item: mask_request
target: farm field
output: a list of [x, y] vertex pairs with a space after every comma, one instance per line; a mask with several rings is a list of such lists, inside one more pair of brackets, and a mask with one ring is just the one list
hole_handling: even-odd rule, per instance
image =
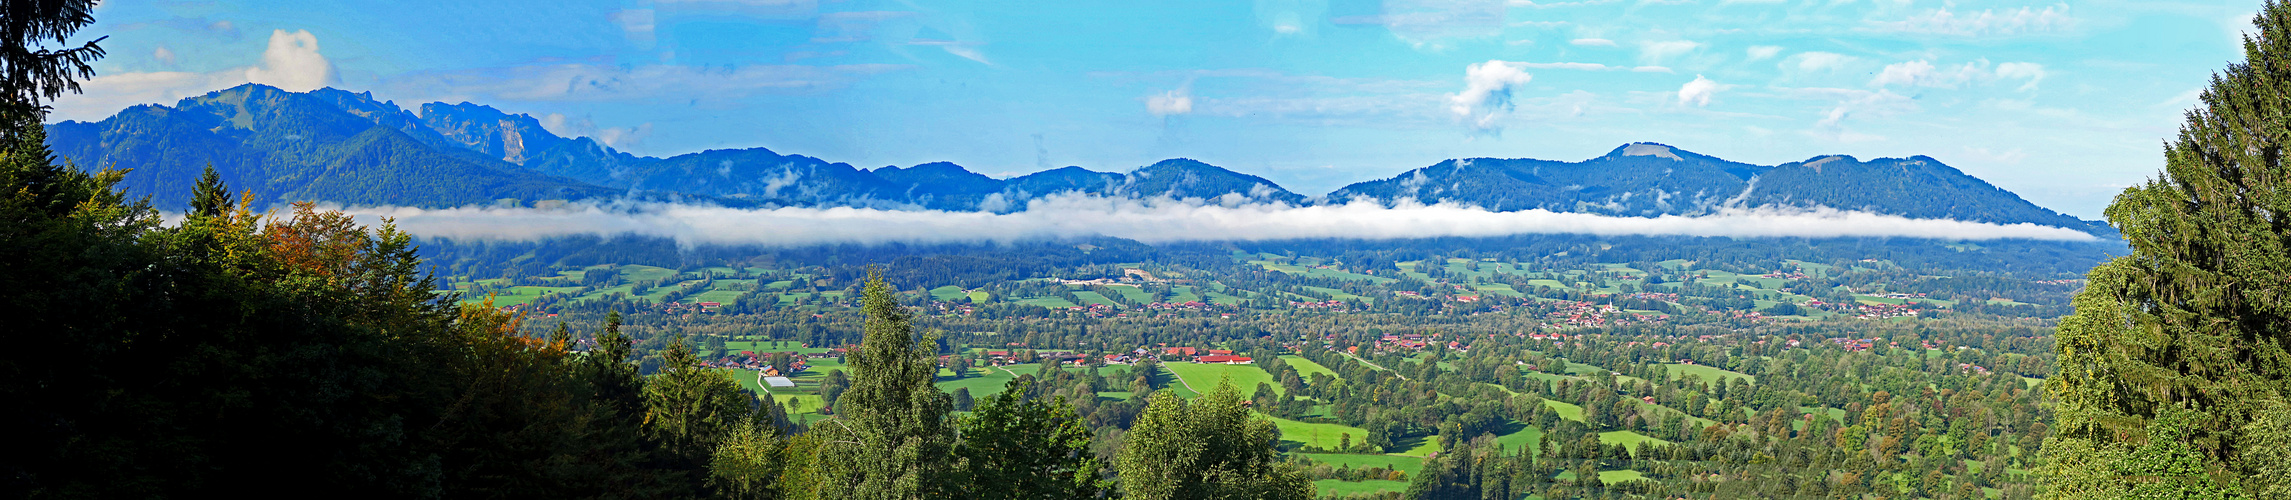
[[1178, 362], [1162, 363], [1162, 367], [1177, 377], [1184, 379], [1183, 383], [1174, 385], [1191, 387], [1193, 391], [1202, 392], [1210, 391], [1226, 377], [1231, 377], [1231, 381], [1245, 399], [1254, 397], [1256, 388], [1259, 383], [1273, 384], [1273, 390], [1280, 391], [1280, 387], [1270, 374], [1252, 364], [1241, 364], [1237, 365]]
[[1367, 431], [1359, 428], [1330, 423], [1311, 423], [1273, 417], [1259, 413], [1259, 415], [1274, 422], [1281, 432], [1283, 442], [1293, 442], [1328, 449], [1336, 448], [1342, 440], [1343, 436], [1349, 434], [1353, 442], [1358, 443], [1367, 436]]
[[1741, 373], [1705, 365], [1665, 364], [1667, 374], [1674, 379], [1690, 375], [1696, 376], [1706, 383], [1713, 383], [1725, 378], [1736, 378], [1752, 383], [1756, 383], [1756, 376]]
[[1354, 482], [1350, 482], [1334, 479], [1314, 481], [1314, 485], [1323, 496], [1384, 492], [1390, 491], [1397, 492], [1406, 490], [1409, 482], [1401, 481], [1373, 480]]
[[1378, 467], [1400, 470], [1409, 474], [1416, 474], [1422, 467], [1422, 457], [1382, 454], [1297, 453], [1297, 455], [1305, 457], [1315, 462], [1328, 464], [1332, 466], [1343, 466], [1348, 465], [1355, 469]]
[[1097, 305], [1118, 306], [1116, 302], [1094, 291], [1076, 291], [1072, 294], [1077, 298], [1083, 300], [1086, 305]]
[[1332, 378], [1343, 378], [1338, 374], [1330, 369], [1311, 360], [1295, 355], [1282, 355], [1281, 359], [1298, 372], [1299, 376], [1305, 378], [1308, 382], [1314, 374], [1325, 374]]

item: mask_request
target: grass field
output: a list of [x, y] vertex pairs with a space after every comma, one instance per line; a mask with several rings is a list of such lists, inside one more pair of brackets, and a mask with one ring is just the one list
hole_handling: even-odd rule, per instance
[[1104, 305], [1113, 306], [1117, 305], [1115, 302], [1094, 291], [1077, 291], [1072, 294], [1090, 305]]
[[1330, 377], [1341, 379], [1341, 375], [1328, 368], [1313, 361], [1296, 355], [1279, 356], [1282, 360], [1298, 372], [1299, 376], [1309, 381], [1315, 373], [1325, 374]]
[[1196, 293], [1194, 287], [1190, 286], [1177, 286], [1172, 288], [1171, 297], [1166, 301], [1172, 303], [1200, 302], [1204, 300], [1202, 296]]
[[1299, 286], [1301, 288], [1321, 294], [1325, 296], [1330, 300], [1346, 301], [1355, 300], [1359, 300], [1373, 302], [1373, 299], [1348, 293], [1340, 289], [1332, 288], [1309, 286]]
[[1697, 376], [1706, 383], [1715, 383], [1723, 377], [1730, 378], [1738, 378], [1753, 383], [1757, 382], [1755, 376], [1704, 365], [1664, 364], [1667, 373], [1673, 378], [1681, 378], [1687, 375], [1693, 375]]
[[[936, 384], [942, 391], [951, 393], [960, 388], [967, 388], [974, 399], [1001, 393], [1009, 382], [1015, 378], [1010, 372], [996, 367], [972, 368], [970, 376], [960, 379], [952, 379], [942, 376]], [[942, 370], [941, 375], [948, 373]]]
[[[729, 341], [724, 344], [729, 351], [794, 352], [806, 354], [831, 352], [829, 348], [806, 348], [800, 343], [792, 341]], [[812, 360], [812, 364], [816, 365], [818, 360]]]
[[1641, 480], [1645, 479], [1644, 474], [1639, 471], [1633, 470], [1607, 470], [1599, 472], [1599, 478], [1602, 483], [1607, 484]]
[[1653, 442], [1659, 445], [1673, 444], [1668, 441], [1640, 434], [1633, 431], [1609, 431], [1600, 433], [1600, 441], [1605, 444], [1621, 444], [1634, 450], [1640, 442]]
[[1108, 285], [1107, 288], [1112, 290], [1121, 295], [1123, 300], [1129, 303], [1141, 305], [1156, 302], [1155, 297], [1141, 288], [1133, 285]]
[[1282, 264], [1268, 261], [1252, 261], [1264, 268], [1289, 274], [1311, 277], [1321, 277], [1381, 283], [1397, 281], [1393, 278], [1368, 275], [1333, 269], [1322, 269], [1297, 265]]
[[1248, 364], [1237, 365], [1172, 362], [1161, 365], [1169, 372], [1184, 379], [1184, 383], [1172, 384], [1180, 386], [1190, 386], [1194, 391], [1203, 392], [1211, 391], [1225, 377], [1231, 377], [1231, 381], [1245, 398], [1254, 398], [1257, 384], [1262, 383], [1272, 384], [1275, 391], [1281, 390], [1270, 374], [1254, 365]]
[[1020, 299], [1013, 302], [1024, 305], [1054, 308], [1063, 308], [1074, 307], [1077, 305], [1060, 297], [1037, 297], [1035, 298]]
[[1346, 495], [1392, 491], [1396, 492], [1405, 491], [1410, 483], [1403, 481], [1374, 480], [1355, 482], [1348, 482], [1336, 479], [1317, 480], [1313, 483], [1321, 496]]
[[1409, 456], [1376, 454], [1298, 453], [1297, 455], [1319, 463], [1325, 463], [1335, 467], [1348, 465], [1355, 469], [1378, 467], [1400, 470], [1412, 475], [1417, 473], [1422, 467], [1422, 458]]
[[1354, 443], [1359, 443], [1368, 435], [1364, 429], [1329, 423], [1310, 423], [1274, 417], [1258, 414], [1274, 421], [1282, 435], [1281, 441], [1294, 442], [1326, 449], [1333, 449], [1339, 445], [1343, 435], [1350, 434]]
[[1498, 436], [1496, 442], [1508, 451], [1514, 451], [1523, 448], [1540, 453], [1540, 439], [1543, 433], [1540, 429], [1530, 425], [1522, 425], [1519, 430]]
[[963, 301], [968, 299], [968, 295], [961, 287], [950, 285], [934, 288], [929, 290], [929, 294], [936, 300], [944, 302], [956, 302]]
[[1579, 405], [1557, 401], [1550, 399], [1543, 399], [1544, 404], [1554, 409], [1561, 418], [1582, 422], [1582, 409]]

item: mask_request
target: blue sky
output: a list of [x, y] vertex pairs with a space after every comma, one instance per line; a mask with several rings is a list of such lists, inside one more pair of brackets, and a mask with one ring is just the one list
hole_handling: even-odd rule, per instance
[[538, 117], [560, 134], [594, 136], [636, 154], [663, 156], [712, 148], [763, 147], [871, 167], [949, 160], [988, 174], [1009, 175], [1068, 165], [1118, 172], [1178, 156], [1264, 176], [1308, 196], [1457, 157], [1589, 158], [1627, 142], [1652, 141], [1738, 161], [1775, 164], [1829, 154], [1934, 157], [2049, 207], [2093, 219], [2116, 192], [2160, 169], [2161, 147], [2212, 72], [2240, 58], [2239, 39], [2260, 0], [2205, 1], [1653, 0], [1308, 0], [1107, 2], [720, 0], [552, 2], [105, 2], [88, 34], [111, 36], [89, 93], [57, 103], [57, 119], [99, 119], [134, 103], [161, 103], [253, 80], [301, 91], [323, 85], [372, 93], [412, 109], [428, 101], [471, 101]]

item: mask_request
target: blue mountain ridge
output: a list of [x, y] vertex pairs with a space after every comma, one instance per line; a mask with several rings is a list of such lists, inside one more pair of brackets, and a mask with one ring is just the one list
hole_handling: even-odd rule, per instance
[[1354, 183], [1322, 196], [1302, 196], [1266, 179], [1180, 157], [1120, 173], [1065, 167], [999, 180], [946, 161], [871, 169], [763, 148], [709, 150], [660, 158], [631, 155], [589, 137], [559, 137], [531, 116], [466, 102], [423, 104], [419, 114], [366, 94], [329, 88], [299, 93], [251, 83], [181, 100], [175, 106], [137, 105], [99, 122], [66, 121], [48, 126], [49, 142], [58, 155], [85, 168], [134, 167], [125, 184], [132, 194], [152, 196], [161, 208], [181, 208], [199, 171], [211, 164], [235, 187], [251, 190], [259, 205], [296, 201], [435, 207], [631, 197], [687, 200], [747, 207], [853, 207], [1010, 212], [1049, 195], [1067, 193], [1135, 199], [1160, 198], [1300, 205], [1371, 202], [1388, 205], [1454, 203], [1500, 211], [1543, 210], [1624, 216], [1701, 215], [1731, 208], [1826, 207], [1906, 216], [1997, 223], [2032, 223], [2113, 235], [2108, 226], [2048, 210], [1927, 156], [1862, 160], [1847, 156], [1825, 156], [1773, 166], [1734, 162], [1654, 143], [1628, 143], [1603, 156], [1575, 162], [1488, 158], [1451, 159], [1385, 179]]

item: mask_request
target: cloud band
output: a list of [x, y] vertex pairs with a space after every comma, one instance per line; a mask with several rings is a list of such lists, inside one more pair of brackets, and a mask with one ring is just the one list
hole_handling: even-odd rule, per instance
[[1152, 243], [1196, 241], [1258, 241], [1327, 238], [1392, 239], [1562, 234], [1772, 238], [1902, 237], [1953, 240], [1996, 240], [2097, 241], [2092, 235], [2070, 229], [2029, 224], [1999, 224], [1905, 217], [1828, 209], [1729, 209], [1703, 216], [1624, 217], [1543, 211], [1494, 212], [1456, 204], [1385, 206], [1371, 202], [1301, 207], [1278, 204], [1217, 204], [1192, 201], [1114, 199], [1061, 194], [1032, 202], [1027, 210], [1009, 213], [887, 210], [845, 207], [752, 209], [661, 203], [578, 205], [552, 209], [361, 207], [344, 209], [370, 224], [388, 216], [406, 231], [420, 236], [482, 241], [529, 241], [554, 237], [636, 235], [670, 238], [686, 245], [758, 245], [790, 247], [829, 244], [942, 243], [1010, 242], [1094, 236], [1118, 237]]

